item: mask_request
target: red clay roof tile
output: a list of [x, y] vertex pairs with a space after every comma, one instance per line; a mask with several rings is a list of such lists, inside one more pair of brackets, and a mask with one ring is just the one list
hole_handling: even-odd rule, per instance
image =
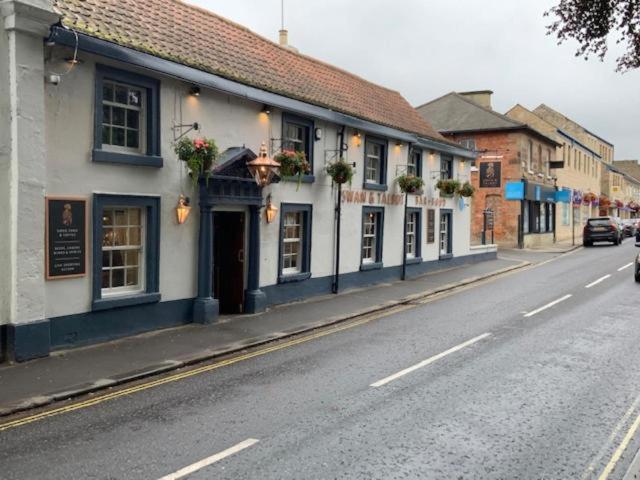
[[398, 92], [376, 85], [350, 73], [307, 56], [292, 51], [262, 37], [244, 27], [201, 8], [175, 0], [54, 0], [55, 6], [61, 15], [63, 24], [85, 34], [180, 63], [255, 87], [415, 134], [450, 143], [434, 130]]

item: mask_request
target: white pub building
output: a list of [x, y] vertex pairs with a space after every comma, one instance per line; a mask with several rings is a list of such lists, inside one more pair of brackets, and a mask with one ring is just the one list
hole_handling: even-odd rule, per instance
[[[0, 354], [4, 359], [22, 361], [47, 355], [53, 351], [192, 322], [214, 323], [219, 315], [257, 313], [273, 305], [401, 278], [403, 267], [408, 278], [436, 269], [495, 257], [495, 250], [470, 248], [470, 199], [441, 197], [434, 184], [441, 178], [468, 180], [473, 153], [439, 136], [398, 93], [297, 52], [283, 41], [281, 46], [211, 12], [174, 0], [1, 0], [0, 35], [0, 233]], [[310, 170], [297, 178], [274, 176], [271, 183], [260, 187], [246, 165], [257, 158], [264, 143], [268, 160], [287, 150], [304, 153]], [[182, 139], [214, 139], [220, 152], [211, 172], [193, 187], [190, 174], [175, 153], [175, 143]], [[338, 219], [338, 189], [325, 169], [340, 157], [355, 165], [352, 183], [343, 185]], [[405, 172], [423, 177], [424, 189], [406, 199], [395, 179]], [[179, 199], [190, 196], [190, 206]]]

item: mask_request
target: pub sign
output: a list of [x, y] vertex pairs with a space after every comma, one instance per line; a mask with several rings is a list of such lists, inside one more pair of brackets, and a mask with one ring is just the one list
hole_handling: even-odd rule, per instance
[[46, 214], [45, 223], [46, 235], [45, 233], [46, 280], [79, 277], [86, 275], [87, 251], [87, 198], [66, 196], [48, 196], [45, 200], [45, 210]]
[[480, 188], [500, 188], [501, 184], [501, 163], [497, 162], [481, 162], [479, 167], [480, 173]]

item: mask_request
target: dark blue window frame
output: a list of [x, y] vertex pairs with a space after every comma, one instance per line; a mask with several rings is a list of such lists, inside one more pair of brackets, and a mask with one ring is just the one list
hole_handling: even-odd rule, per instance
[[423, 160], [422, 149], [417, 148], [413, 148], [410, 153], [411, 157], [416, 159], [416, 176], [420, 178], [422, 177], [423, 168], [422, 167]]
[[417, 214], [417, 219], [415, 227], [415, 234], [416, 250], [414, 258], [406, 258], [406, 264], [413, 264], [422, 262], [421, 250], [422, 246], [422, 208], [408, 207], [407, 210], [407, 220], [410, 214]]
[[[160, 197], [110, 194], [94, 194], [93, 199], [93, 293], [92, 310], [96, 311], [141, 304], [159, 302], [161, 298], [159, 291], [160, 212]], [[145, 292], [106, 298], [102, 298], [102, 222], [104, 207], [139, 207], [145, 209]]]
[[453, 156], [448, 154], [440, 153], [440, 164], [441, 176], [440, 178], [445, 180], [449, 179], [453, 179]]
[[312, 183], [315, 181], [314, 168], [314, 158], [315, 126], [314, 121], [310, 119], [285, 112], [282, 114], [282, 136], [281, 145], [283, 149], [288, 147], [285, 140], [286, 124], [293, 124], [304, 128], [305, 132], [305, 142], [307, 146], [305, 153], [306, 156], [311, 168], [311, 174], [306, 174], [302, 176], [301, 183]]
[[[383, 250], [384, 228], [384, 207], [370, 207], [364, 206], [362, 210], [361, 233], [361, 244], [360, 249], [361, 257], [360, 270], [363, 271], [378, 269], [383, 268]], [[376, 246], [376, 258], [374, 263], [363, 263], [364, 225], [366, 216], [371, 213], [377, 215]]]
[[[381, 138], [370, 136], [366, 136], [364, 144], [363, 171], [363, 189], [381, 191], [386, 191], [388, 188], [386, 181], [387, 177], [388, 149], [388, 141]], [[380, 145], [382, 153], [378, 179], [378, 183], [368, 183], [366, 180], [366, 157], [367, 147], [369, 143]]]
[[[92, 156], [93, 162], [101, 162], [154, 167], [163, 167], [163, 161], [160, 151], [160, 82], [155, 79], [134, 73], [98, 64], [96, 65], [95, 88], [94, 145]], [[109, 80], [143, 88], [146, 90], [145, 109], [146, 153], [131, 153], [106, 150], [102, 149], [102, 120], [103, 84], [105, 80]]]
[[[278, 264], [278, 283], [286, 283], [306, 280], [311, 277], [310, 264], [311, 257], [312, 209], [312, 204], [282, 203], [280, 207], [280, 228], [279, 241]], [[303, 220], [303, 229], [301, 259], [301, 272], [292, 274], [283, 274], [283, 267], [284, 237], [284, 223], [285, 213], [301, 212]]]

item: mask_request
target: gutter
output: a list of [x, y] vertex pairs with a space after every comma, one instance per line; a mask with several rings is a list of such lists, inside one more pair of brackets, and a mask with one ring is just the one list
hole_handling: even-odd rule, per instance
[[[340, 125], [409, 143], [417, 143], [417, 134], [376, 123], [329, 109], [239, 83], [211, 73], [158, 57], [78, 32], [78, 50], [104, 57], [162, 74], [179, 80], [262, 104], [266, 104], [290, 112], [308, 116]], [[59, 45], [76, 48], [76, 34], [70, 29], [60, 26], [52, 26], [49, 40]], [[432, 149], [447, 152], [450, 146], [430, 139]], [[460, 152], [467, 152], [464, 148]]]

